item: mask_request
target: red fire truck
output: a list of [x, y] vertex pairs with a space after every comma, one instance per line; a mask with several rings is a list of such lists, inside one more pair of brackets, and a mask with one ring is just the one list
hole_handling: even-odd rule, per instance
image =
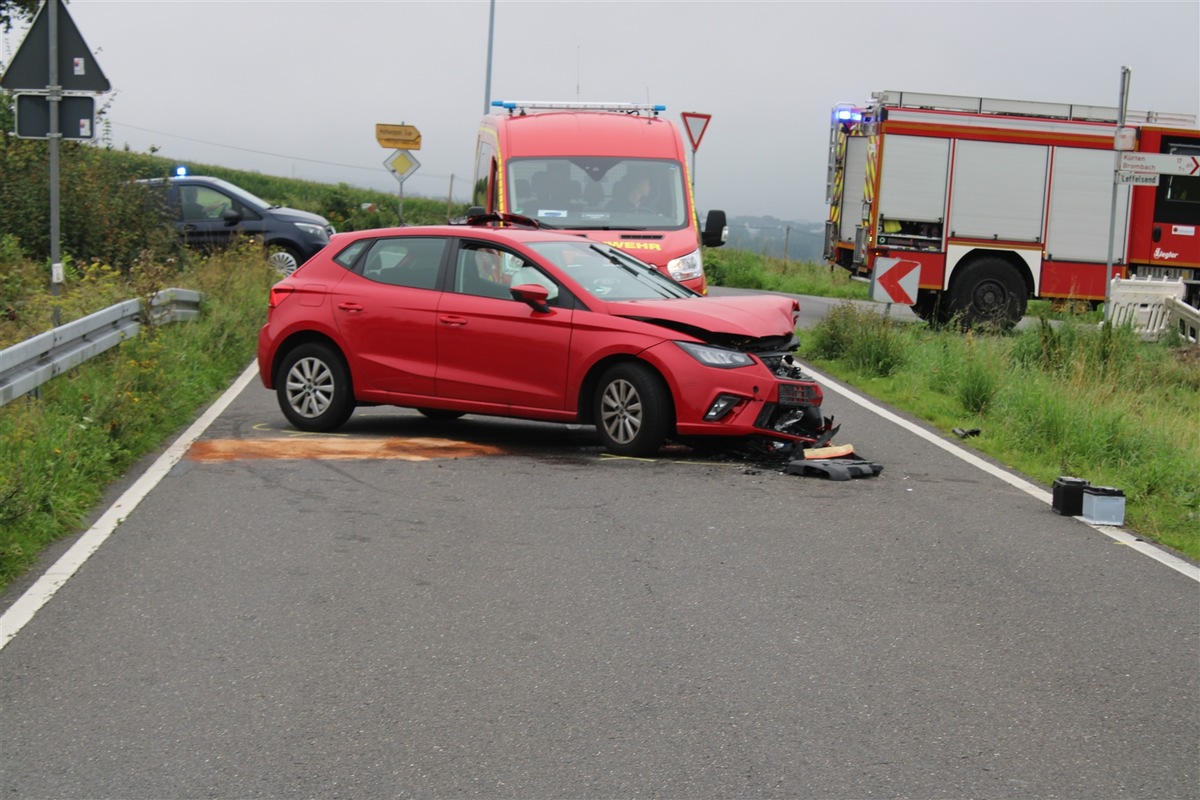
[[[1113, 276], [1154, 275], [1189, 280], [1193, 297], [1200, 282], [1200, 159], [1200, 135], [1193, 115], [1127, 112], [1125, 129], [1118, 138], [1116, 108], [887, 91], [874, 93], [870, 104], [840, 104], [833, 109], [827, 194], [826, 259], [865, 279], [878, 267], [920, 273], [911, 307], [920, 318], [944, 322], [956, 317], [968, 325], [988, 321], [1010, 327], [1023, 316], [1029, 298], [1099, 302], [1105, 298], [1105, 272], [1111, 256]], [[1116, 147], [1142, 153], [1177, 155], [1197, 168], [1191, 174], [1149, 175], [1118, 170]]]
[[666, 106], [650, 104], [522, 101], [492, 101], [497, 111], [482, 118], [476, 145], [473, 211], [518, 214], [534, 220], [541, 226], [572, 231], [623, 249], [699, 293], [708, 291], [700, 246], [723, 246], [727, 235], [726, 214], [719, 210], [709, 210], [703, 231], [699, 228], [683, 143], [678, 129], [661, 114]]

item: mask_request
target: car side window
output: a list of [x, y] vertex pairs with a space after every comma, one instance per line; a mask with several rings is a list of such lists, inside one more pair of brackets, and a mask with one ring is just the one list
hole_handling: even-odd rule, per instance
[[365, 278], [383, 284], [430, 290], [436, 289], [446, 240], [438, 237], [399, 237], [375, 240], [365, 258], [362, 273]]
[[337, 263], [347, 269], [352, 269], [360, 254], [372, 244], [372, 240], [366, 239], [362, 239], [352, 243], [339, 252], [333, 259]]
[[182, 217], [184, 221], [208, 221], [220, 219], [224, 212], [234, 207], [232, 199], [223, 193], [206, 186], [190, 186], [186, 185], [181, 187], [180, 191], [182, 203]]
[[537, 284], [547, 288], [549, 305], [558, 305], [559, 287], [552, 279], [534, 265], [517, 254], [482, 243], [464, 242], [459, 248], [456, 264], [454, 290], [459, 293], [485, 297], [513, 300], [509, 287], [524, 284]]

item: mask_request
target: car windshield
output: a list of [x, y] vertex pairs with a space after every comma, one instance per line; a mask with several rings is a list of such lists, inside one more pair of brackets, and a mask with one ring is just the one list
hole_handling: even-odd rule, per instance
[[685, 228], [687, 221], [684, 178], [680, 163], [668, 160], [630, 159], [595, 157], [529, 158], [510, 160], [507, 170], [509, 205], [515, 212], [538, 220], [543, 226], [576, 230], [668, 230]]
[[614, 301], [698, 297], [696, 293], [670, 279], [653, 267], [609, 246], [582, 241], [531, 242], [530, 247], [544, 259], [555, 265], [590, 294], [601, 300]]

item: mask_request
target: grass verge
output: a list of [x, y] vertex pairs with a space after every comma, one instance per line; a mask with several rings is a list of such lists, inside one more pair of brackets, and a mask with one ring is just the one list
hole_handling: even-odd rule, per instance
[[[204, 296], [200, 320], [143, 328], [138, 336], [42, 386], [38, 397], [19, 398], [0, 408], [0, 440], [6, 457], [0, 463], [0, 590], [32, 564], [47, 544], [75, 530], [100, 499], [105, 488], [140, 457], [157, 449], [172, 433], [194, 420], [198, 410], [212, 401], [254, 357], [257, 331], [265, 319], [265, 294], [277, 276], [265, 262], [259, 249], [252, 246], [201, 259], [177, 274], [151, 267], [131, 272], [131, 284], [113, 286], [121, 280], [115, 273], [96, 295], [144, 296], [169, 285], [199, 290]], [[99, 309], [78, 308], [78, 315]], [[74, 310], [70, 296], [62, 298]]]
[[869, 286], [864, 282], [851, 280], [847, 271], [811, 263], [761, 256], [746, 251], [726, 250], [722, 248], [705, 250], [704, 263], [709, 283], [715, 285], [845, 299], [868, 299]]

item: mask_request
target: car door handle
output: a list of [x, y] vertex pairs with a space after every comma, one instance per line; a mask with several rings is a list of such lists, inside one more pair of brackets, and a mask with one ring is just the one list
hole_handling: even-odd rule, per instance
[[443, 324], [454, 326], [465, 326], [467, 323], [467, 318], [455, 315], [441, 315], [438, 320]]
[[364, 310], [363, 306], [357, 303], [345, 302], [338, 304], [338, 309], [349, 313], [360, 313]]

